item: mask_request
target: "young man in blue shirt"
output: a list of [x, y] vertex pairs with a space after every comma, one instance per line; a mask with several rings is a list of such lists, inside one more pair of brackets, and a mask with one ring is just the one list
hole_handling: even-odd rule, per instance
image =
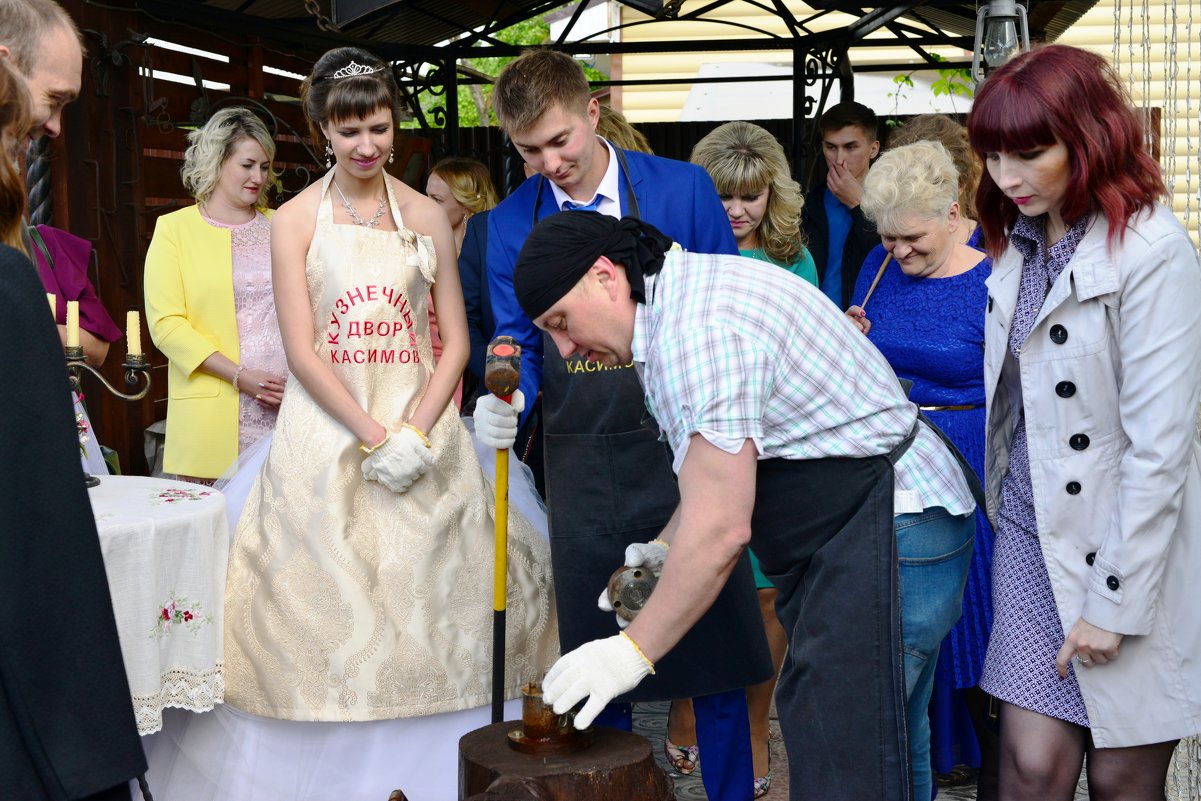
[[877, 117], [871, 109], [853, 100], [831, 106], [818, 122], [822, 137], [822, 151], [828, 168], [825, 184], [810, 191], [806, 197], [802, 215], [802, 225], [818, 272], [820, 289], [841, 309], [848, 308], [859, 271], [866, 256], [880, 241], [875, 225], [865, 218], [860, 208], [864, 182], [872, 161], [880, 151]]

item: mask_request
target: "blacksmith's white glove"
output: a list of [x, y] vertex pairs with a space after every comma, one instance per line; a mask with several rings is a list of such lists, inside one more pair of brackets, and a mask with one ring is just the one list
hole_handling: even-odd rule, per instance
[[543, 696], [557, 714], [564, 714], [586, 696], [589, 700], [575, 716], [574, 725], [576, 729], [585, 729], [612, 699], [636, 687], [645, 676], [654, 673], [654, 667], [630, 638], [623, 633], [616, 636], [588, 642], [560, 658], [552, 667], [543, 681]]
[[419, 434], [411, 428], [404, 427], [389, 435], [388, 439], [369, 454], [362, 462], [361, 468], [365, 479], [379, 481], [395, 493], [403, 492], [426, 471], [433, 461], [432, 451]]
[[606, 586], [602, 591], [599, 597], [597, 605], [601, 611], [613, 613], [617, 624], [618, 628], [622, 630], [629, 626], [632, 621], [626, 619], [616, 613], [609, 599], [608, 587]]
[[651, 570], [656, 577], [660, 575], [668, 553], [669, 545], [657, 539], [646, 543], [634, 543], [628, 546], [625, 552], [625, 566], [630, 567], [645, 567]]
[[[628, 546], [625, 552], [625, 567], [647, 567], [657, 578], [660, 574], [667, 555], [668, 547], [661, 539], [646, 543], [634, 543]], [[608, 597], [608, 586], [606, 585], [599, 596], [597, 606], [601, 611], [613, 613], [619, 629], [624, 630], [632, 621], [628, 620], [616, 613]]]
[[519, 389], [512, 394], [512, 402], [508, 403], [493, 394], [484, 395], [478, 398], [473, 415], [477, 439], [488, 447], [503, 450], [512, 447], [516, 439], [520, 412], [524, 410], [524, 395]]

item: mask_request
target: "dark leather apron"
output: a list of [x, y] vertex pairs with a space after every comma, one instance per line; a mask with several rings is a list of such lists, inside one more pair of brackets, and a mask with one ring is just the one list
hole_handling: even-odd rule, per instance
[[791, 798], [830, 801], [909, 801], [911, 794], [904, 706], [904, 688], [893, 498], [893, 466], [916, 436], [917, 427], [889, 456], [803, 460], [772, 459], [759, 461], [751, 545], [777, 590], [777, 614], [790, 640], [776, 692], [776, 704], [789, 760]]
[[[631, 364], [613, 369], [575, 357], [564, 362], [549, 336], [544, 336], [543, 395], [545, 470], [561, 647], [565, 653], [588, 641], [616, 634], [614, 615], [597, 609], [597, 599], [613, 571], [623, 565], [626, 546], [655, 539], [678, 505], [679, 497], [669, 447], [659, 440], [659, 427], [646, 411], [643, 388]], [[662, 700], [712, 694], [756, 684], [772, 676], [772, 665], [763, 630], [750, 564], [744, 553], [713, 607], [637, 688], [617, 701]], [[615, 147], [625, 184], [625, 216], [640, 217], [623, 151]], [[538, 220], [545, 178], [541, 179], [534, 206], [534, 223]]]

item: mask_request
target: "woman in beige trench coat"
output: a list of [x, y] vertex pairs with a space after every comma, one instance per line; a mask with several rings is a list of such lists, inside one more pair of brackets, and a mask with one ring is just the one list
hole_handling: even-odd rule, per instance
[[1145, 154], [1139, 122], [1105, 60], [1077, 49], [1051, 45], [1017, 57], [989, 76], [976, 98], [968, 127], [973, 147], [986, 161], [977, 204], [993, 262], [985, 329], [985, 383], [988, 411], [987, 495], [989, 516], [998, 526], [994, 573], [995, 624], [981, 686], [1002, 700], [1001, 799], [1071, 799], [1086, 752], [1090, 792], [1095, 799], [1163, 799], [1164, 774], [1177, 739], [1201, 732], [1201, 446], [1197, 426], [1201, 389], [1201, 265], [1186, 231], [1158, 199], [1166, 193], [1157, 164]]

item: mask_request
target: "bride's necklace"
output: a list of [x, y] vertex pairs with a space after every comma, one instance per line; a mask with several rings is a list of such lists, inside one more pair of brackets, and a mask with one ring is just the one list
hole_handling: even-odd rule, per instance
[[379, 200], [379, 205], [371, 219], [364, 219], [350, 202], [335, 181], [331, 181], [340, 195], [343, 207], [347, 211], [355, 225], [370, 228], [378, 227], [380, 219], [386, 208], [386, 197]]

